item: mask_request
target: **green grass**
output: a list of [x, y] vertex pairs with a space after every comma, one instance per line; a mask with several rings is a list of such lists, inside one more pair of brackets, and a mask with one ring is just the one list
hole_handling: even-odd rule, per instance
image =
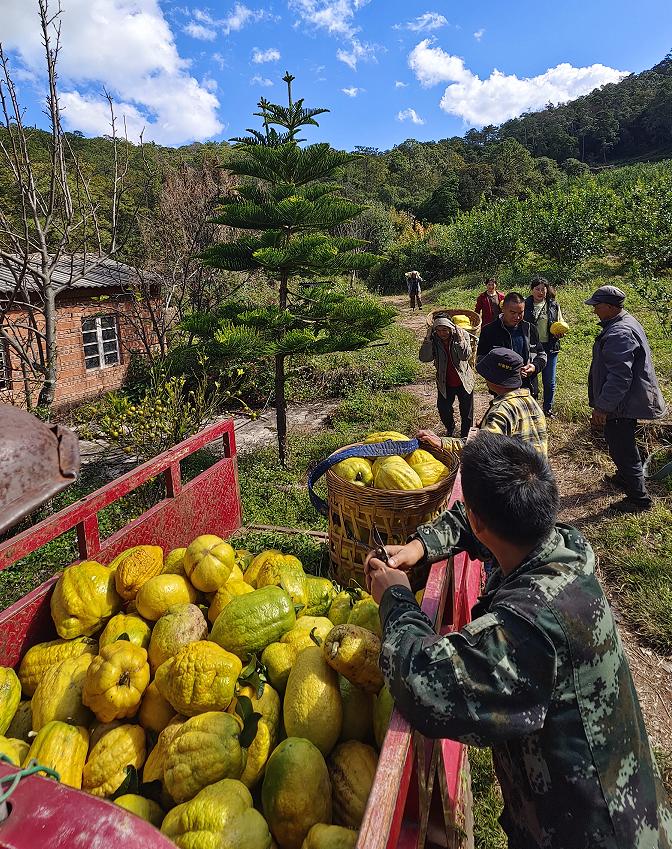
[[472, 747], [469, 751], [474, 809], [474, 839], [475, 849], [507, 849], [507, 839], [499, 824], [498, 818], [503, 808], [501, 793], [494, 772], [491, 753], [489, 749], [483, 749]]

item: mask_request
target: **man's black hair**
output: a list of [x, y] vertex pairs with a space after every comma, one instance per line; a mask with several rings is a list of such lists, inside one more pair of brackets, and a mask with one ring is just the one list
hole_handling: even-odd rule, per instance
[[503, 302], [503, 305], [507, 305], [511, 303], [520, 304], [525, 302], [525, 299], [523, 295], [517, 292], [510, 292], [505, 295]]
[[469, 507], [494, 534], [508, 542], [519, 545], [534, 544], [547, 536], [555, 524], [559, 505], [559, 495], [554, 475], [546, 458], [530, 445], [516, 438], [481, 431], [476, 437], [465, 445], [461, 454], [461, 473], [464, 501]]

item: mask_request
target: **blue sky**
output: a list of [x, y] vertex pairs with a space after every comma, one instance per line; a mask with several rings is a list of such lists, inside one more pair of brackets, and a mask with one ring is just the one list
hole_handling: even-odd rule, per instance
[[[259, 123], [251, 115], [260, 96], [283, 102], [287, 92], [281, 78], [286, 69], [297, 77], [293, 91], [309, 105], [330, 108], [308, 140], [326, 140], [347, 150], [359, 145], [388, 149], [407, 138], [429, 140], [463, 134], [468, 127], [500, 122], [525, 110], [574, 98], [597, 86], [652, 66], [672, 48], [672, 3], [668, 0], [581, 0], [553, 4], [518, 0], [454, 0], [450, 3], [383, 0], [216, 0], [194, 3], [189, 0], [62, 0], [62, 49], [59, 68], [64, 124], [92, 136], [109, 132], [109, 117], [102, 90], [113, 94], [117, 119], [124, 118], [130, 139], [136, 140], [142, 130], [146, 139], [170, 145], [225, 139]], [[13, 74], [29, 119], [41, 126], [44, 76], [35, 0], [0, 0], [0, 37], [12, 60]]]

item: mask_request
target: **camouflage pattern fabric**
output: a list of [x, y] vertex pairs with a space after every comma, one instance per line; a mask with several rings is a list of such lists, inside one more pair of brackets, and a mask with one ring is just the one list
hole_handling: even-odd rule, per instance
[[[587, 541], [573, 527], [561, 524], [507, 577], [496, 567], [473, 611], [473, 621], [458, 632], [440, 638], [407, 589], [396, 585], [385, 592], [379, 608], [384, 632], [380, 666], [399, 709], [412, 725], [428, 737], [456, 739], [473, 746], [490, 746], [505, 803], [501, 821], [512, 849], [670, 849], [672, 845], [672, 815], [647, 736], [632, 678], [607, 600], [594, 574], [594, 555]], [[432, 562], [464, 549], [474, 556], [484, 553], [469, 527], [462, 504], [457, 505], [417, 531]]]

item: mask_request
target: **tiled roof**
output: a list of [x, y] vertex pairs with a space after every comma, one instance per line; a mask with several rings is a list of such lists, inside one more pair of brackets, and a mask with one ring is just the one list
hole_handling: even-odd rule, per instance
[[[85, 268], [95, 264], [95, 257], [89, 256], [85, 258], [81, 255], [67, 256], [61, 258], [54, 269], [52, 279], [60, 287], [65, 287], [59, 291], [73, 291], [87, 289], [127, 288], [137, 282], [138, 276], [136, 270], [129, 266], [111, 259], [107, 259], [81, 276]], [[0, 262], [0, 292], [13, 292], [15, 285], [14, 278], [5, 263]], [[25, 277], [25, 284], [28, 289], [36, 289], [31, 274], [27, 271]], [[39, 268], [37, 258], [33, 264], [35, 268]], [[143, 275], [147, 280], [147, 276], [156, 277], [156, 275]], [[72, 282], [73, 277], [78, 278]]]

